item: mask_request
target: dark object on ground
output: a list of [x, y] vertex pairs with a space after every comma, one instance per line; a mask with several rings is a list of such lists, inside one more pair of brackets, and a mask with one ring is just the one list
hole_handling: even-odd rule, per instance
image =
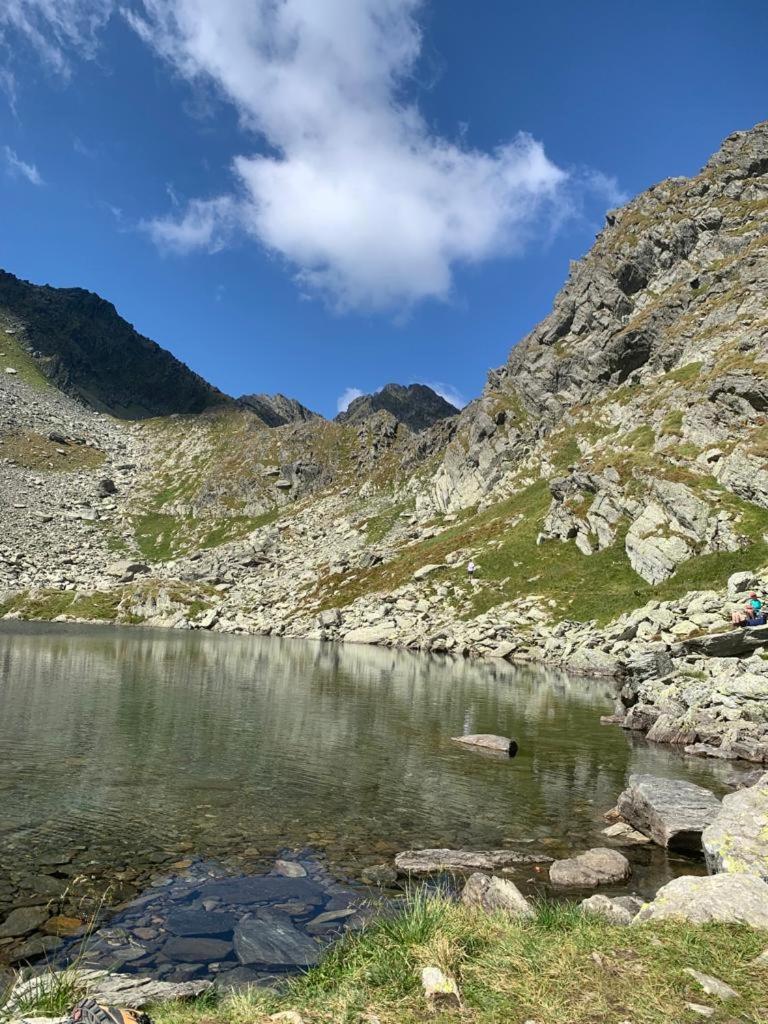
[[151, 1018], [144, 1012], [127, 1008], [100, 1005], [94, 999], [86, 998], [77, 1003], [71, 1012], [70, 1017], [71, 1024], [152, 1024]]

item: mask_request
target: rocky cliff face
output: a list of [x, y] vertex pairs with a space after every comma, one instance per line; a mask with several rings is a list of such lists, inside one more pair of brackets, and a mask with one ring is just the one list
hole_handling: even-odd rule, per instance
[[736, 550], [749, 540], [750, 516], [738, 513], [725, 494], [768, 508], [768, 477], [762, 457], [768, 383], [768, 123], [749, 131], [732, 134], [696, 178], [667, 179], [609, 215], [588, 256], [575, 264], [550, 313], [511, 353], [507, 364], [491, 375], [483, 396], [462, 414], [456, 436], [434, 481], [434, 496], [440, 507], [451, 509], [515, 494], [532, 474], [548, 479], [552, 500], [538, 539], [575, 543], [586, 556], [619, 543], [639, 575], [653, 584], [669, 578], [680, 564], [696, 555]]
[[238, 399], [238, 403], [258, 416], [267, 426], [274, 427], [285, 425], [289, 423], [304, 422], [321, 418], [318, 414], [313, 412], [296, 400], [279, 393], [274, 395], [262, 394], [243, 395]]
[[424, 431], [445, 419], [458, 415], [458, 410], [428, 386], [421, 384], [402, 385], [390, 383], [374, 394], [361, 396], [351, 402], [347, 410], [337, 416], [337, 421], [352, 424], [361, 424], [377, 413], [385, 412], [415, 432]]
[[92, 408], [130, 419], [175, 413], [195, 413], [228, 401], [225, 396], [164, 349], [138, 333], [118, 315], [113, 305], [93, 293], [77, 288], [56, 288], [31, 284], [0, 270], [0, 317], [6, 328], [31, 354], [42, 373], [64, 391], [78, 398]]

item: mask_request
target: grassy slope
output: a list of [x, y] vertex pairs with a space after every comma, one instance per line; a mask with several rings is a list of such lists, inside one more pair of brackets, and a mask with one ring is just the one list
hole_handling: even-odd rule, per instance
[[[695, 927], [673, 924], [619, 928], [580, 914], [572, 905], [542, 905], [533, 921], [520, 924], [501, 917], [489, 917], [441, 899], [414, 898], [404, 914], [379, 923], [337, 946], [320, 966], [278, 993], [255, 989], [220, 1001], [157, 1008], [157, 1024], [198, 1024], [203, 1021], [227, 1024], [257, 1024], [276, 1011], [298, 1010], [307, 1022], [342, 1024], [376, 1020], [384, 1024], [456, 1019], [456, 1014], [430, 1014], [425, 1005], [418, 980], [423, 966], [436, 965], [456, 977], [465, 1003], [461, 1019], [479, 1024], [518, 1024], [531, 1019], [543, 1024], [668, 1024], [699, 1019], [684, 1005], [689, 1002], [713, 1006], [712, 1022], [762, 1024], [768, 1019], [768, 962], [756, 967], [752, 962], [768, 944], [768, 934], [730, 926]], [[741, 997], [725, 1005], [706, 995], [685, 970], [688, 966], [719, 978], [735, 988]]]

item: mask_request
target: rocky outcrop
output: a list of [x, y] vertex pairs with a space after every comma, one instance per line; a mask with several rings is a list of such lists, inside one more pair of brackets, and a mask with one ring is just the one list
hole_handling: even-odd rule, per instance
[[348, 424], [363, 424], [377, 413], [385, 412], [415, 432], [423, 431], [442, 420], [456, 416], [459, 410], [426, 385], [420, 384], [403, 385], [395, 384], [388, 384], [372, 395], [363, 395], [353, 400], [345, 411], [337, 416], [337, 421]]
[[650, 921], [681, 920], [696, 924], [718, 923], [747, 925], [760, 929], [768, 929], [768, 885], [757, 877], [749, 875], [720, 874], [706, 877], [685, 876], [675, 879], [660, 889], [653, 901], [643, 907], [634, 920], [635, 924]]
[[745, 874], [754, 875], [768, 882], [768, 775], [764, 775], [757, 784], [727, 795], [723, 800], [720, 809], [703, 833], [702, 842], [708, 867], [713, 873]]
[[658, 845], [681, 852], [692, 853], [701, 851], [701, 834], [713, 820], [720, 809], [720, 803], [710, 791], [691, 783], [654, 777], [649, 775], [632, 775], [629, 780], [629, 787], [620, 795], [617, 806], [622, 818], [639, 831], [653, 839]]
[[318, 414], [310, 410], [295, 399], [289, 398], [279, 393], [274, 395], [262, 394], [243, 395], [237, 400], [239, 405], [254, 413], [269, 427], [283, 426], [290, 423], [305, 422], [320, 418]]

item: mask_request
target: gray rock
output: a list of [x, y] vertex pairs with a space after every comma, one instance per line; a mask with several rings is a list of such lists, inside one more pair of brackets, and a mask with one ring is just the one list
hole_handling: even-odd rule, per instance
[[0, 938], [13, 938], [25, 936], [39, 928], [52, 914], [44, 907], [23, 907], [12, 911], [0, 926]]
[[297, 862], [278, 859], [275, 863], [274, 869], [276, 873], [284, 877], [295, 878], [306, 877], [307, 873], [303, 866]]
[[584, 912], [600, 917], [615, 925], [623, 926], [631, 924], [634, 915], [627, 909], [605, 895], [596, 894], [582, 901], [580, 905]]
[[396, 883], [398, 876], [397, 870], [388, 864], [381, 864], [377, 865], [370, 865], [366, 867], [361, 871], [360, 876], [361, 881], [367, 885], [389, 886]]
[[755, 785], [725, 796], [718, 812], [703, 833], [702, 842], [709, 871], [716, 873], [720, 872], [753, 874], [768, 882], [768, 773]]
[[464, 887], [461, 898], [464, 904], [481, 908], [489, 913], [501, 912], [512, 918], [528, 918], [534, 916], [534, 909], [511, 881], [478, 872], [474, 872], [469, 878]]
[[709, 634], [683, 641], [683, 649], [686, 653], [702, 655], [708, 657], [720, 657], [727, 658], [747, 655], [768, 644], [768, 626], [755, 626], [757, 627], [733, 629], [723, 633]]
[[636, 917], [634, 923], [659, 920], [685, 920], [695, 924], [718, 923], [745, 924], [755, 928], [768, 929], [768, 885], [756, 876], [720, 874], [712, 876], [681, 876], [661, 888], [652, 903], [646, 904]]
[[510, 738], [491, 734], [473, 734], [468, 735], [452, 737], [452, 741], [469, 746], [474, 746], [489, 750], [499, 751], [506, 754], [511, 757], [517, 752], [517, 743]]
[[556, 861], [550, 866], [549, 873], [550, 881], [553, 885], [561, 887], [590, 888], [605, 884], [612, 884], [624, 881], [631, 876], [631, 868], [628, 860], [618, 851], [606, 848], [595, 848], [573, 858]]
[[225, 958], [231, 951], [232, 947], [231, 943], [223, 940], [196, 936], [173, 936], [166, 941], [163, 947], [163, 954], [167, 959], [181, 963], [198, 963], [215, 961]]
[[241, 964], [260, 964], [280, 966], [307, 966], [317, 963], [322, 955], [322, 948], [311, 938], [297, 929], [288, 915], [275, 911], [264, 910], [242, 918], [236, 927], [234, 939], [235, 950]]
[[727, 589], [728, 597], [732, 600], [736, 600], [742, 596], [745, 596], [759, 586], [759, 580], [752, 572], [738, 572], [733, 574], [728, 578], [727, 585]]
[[701, 834], [714, 818], [720, 808], [720, 803], [712, 793], [702, 787], [683, 781], [665, 779], [647, 775], [632, 775], [628, 787], [620, 796], [618, 802], [618, 810], [622, 817], [640, 832], [651, 837], [658, 845], [682, 852], [699, 852], [701, 848]]
[[392, 624], [387, 622], [369, 626], [362, 626], [349, 630], [343, 637], [344, 641], [348, 643], [378, 644], [395, 639], [397, 632], [396, 627]]
[[716, 978], [698, 971], [692, 968], [686, 968], [685, 970], [701, 987], [706, 994], [715, 996], [721, 1000], [725, 1001], [739, 997], [739, 993], [727, 984]]
[[568, 658], [567, 663], [569, 670], [576, 673], [587, 675], [617, 677], [623, 674], [623, 664], [617, 656], [604, 652], [598, 649], [584, 647], [578, 649]]
[[173, 934], [179, 936], [194, 936], [217, 935], [229, 932], [234, 929], [237, 919], [235, 915], [227, 912], [208, 912], [201, 910], [176, 910], [169, 914], [165, 923], [166, 929]]
[[402, 852], [395, 857], [395, 865], [400, 874], [413, 874], [417, 875], [444, 872], [470, 873], [477, 871], [492, 871], [519, 864], [548, 863], [553, 859], [545, 855], [526, 853], [511, 850], [479, 851], [440, 849], [427, 849]]

